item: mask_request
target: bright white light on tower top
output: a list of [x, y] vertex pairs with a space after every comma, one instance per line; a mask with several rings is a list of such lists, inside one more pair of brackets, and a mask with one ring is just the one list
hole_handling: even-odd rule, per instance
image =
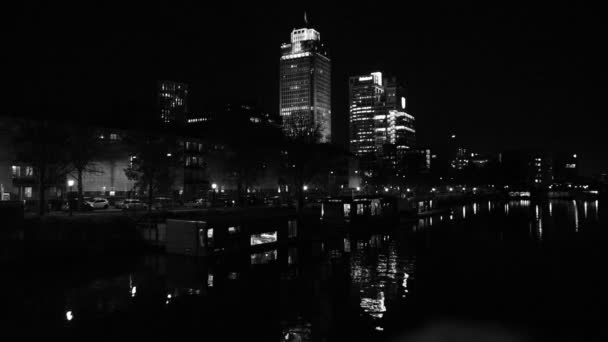
[[378, 85], [382, 86], [382, 73], [380, 72], [373, 72], [371, 74], [374, 79], [374, 83]]
[[405, 109], [406, 105], [406, 101], [405, 97], [401, 97], [401, 103], [402, 109]]

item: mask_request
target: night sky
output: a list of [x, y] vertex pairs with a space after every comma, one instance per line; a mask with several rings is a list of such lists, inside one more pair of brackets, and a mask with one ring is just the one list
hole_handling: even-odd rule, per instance
[[10, 90], [4, 92], [4, 114], [113, 122], [138, 123], [154, 115], [155, 81], [162, 78], [190, 83], [190, 110], [195, 111], [230, 101], [249, 102], [274, 115], [278, 113], [279, 46], [287, 42], [292, 28], [301, 28], [305, 9], [312, 27], [318, 30], [329, 49], [333, 70], [332, 81], [335, 140], [346, 142], [348, 75], [380, 70], [398, 76], [408, 88], [408, 111], [417, 117], [418, 141], [424, 145], [441, 146], [454, 131], [462, 144], [480, 152], [487, 152], [526, 147], [533, 149], [577, 152], [583, 157], [585, 174], [608, 169], [608, 159], [604, 156], [608, 141], [603, 122], [607, 82], [606, 22], [599, 8], [545, 6], [532, 8], [505, 3], [505, 7], [482, 8], [456, 2], [450, 6], [379, 2], [377, 6], [324, 5], [255, 7], [232, 4], [217, 8], [198, 1], [179, 5], [171, 1], [161, 5], [113, 3], [75, 6], [54, 2], [44, 5], [33, 3], [10, 12], [4, 79]]

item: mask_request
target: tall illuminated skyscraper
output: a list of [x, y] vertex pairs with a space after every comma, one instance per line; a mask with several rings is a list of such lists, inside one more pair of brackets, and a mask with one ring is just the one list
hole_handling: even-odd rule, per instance
[[[319, 137], [317, 142], [331, 142], [331, 62], [324, 46], [321, 42], [319, 32], [311, 28], [302, 28], [292, 30], [290, 43], [281, 44], [280, 73], [280, 113], [282, 120], [282, 128], [286, 135], [292, 137], [304, 134], [312, 134], [318, 129]], [[305, 25], [308, 25], [305, 14]]]
[[395, 78], [383, 78], [382, 72], [374, 72], [367, 75], [354, 76], [349, 78], [349, 115], [350, 151], [364, 160], [363, 167], [366, 163], [365, 160], [383, 160], [388, 162], [396, 168], [405, 155], [405, 152], [411, 149], [415, 142], [414, 117], [405, 111], [406, 103], [402, 88], [398, 86]]
[[382, 74], [378, 72], [366, 75], [350, 77], [349, 82], [349, 114], [350, 148], [351, 152], [360, 157], [372, 157], [377, 153], [376, 143], [377, 137], [380, 141], [385, 132], [376, 137], [375, 125], [375, 120], [386, 120], [384, 98], [385, 91], [382, 85]]
[[187, 84], [170, 81], [158, 81], [158, 105], [160, 113], [160, 119], [163, 124], [173, 124], [179, 126], [185, 125], [186, 121], [186, 114], [188, 111], [187, 101], [188, 95], [188, 86]]

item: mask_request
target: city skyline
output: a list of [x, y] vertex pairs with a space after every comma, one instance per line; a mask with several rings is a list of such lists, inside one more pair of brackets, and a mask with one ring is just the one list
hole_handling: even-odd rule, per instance
[[[188, 83], [192, 94], [191, 107], [193, 112], [213, 101], [254, 101], [263, 111], [278, 115], [278, 48], [292, 29], [297, 27], [305, 10], [312, 25], [322, 33], [332, 56], [332, 109], [336, 141], [346, 145], [348, 76], [384, 69], [406, 81], [408, 88], [408, 107], [416, 114], [419, 140], [422, 145], [440, 145], [452, 132], [456, 132], [468, 148], [485, 152], [527, 147], [538, 150], [561, 150], [580, 153], [586, 173], [600, 172], [608, 166], [602, 155], [603, 137], [600, 126], [594, 124], [600, 107], [601, 81], [605, 74], [601, 51], [596, 51], [595, 37], [601, 30], [592, 10], [572, 11], [565, 7], [537, 8], [474, 8], [470, 6], [426, 8], [422, 5], [410, 5], [408, 12], [390, 13], [373, 6], [363, 9], [324, 7], [280, 7], [275, 10], [243, 7], [228, 13], [207, 8], [173, 6], [147, 9], [149, 15], [132, 20], [135, 8], [126, 7], [119, 13], [110, 6], [87, 12], [87, 16], [66, 18], [61, 8], [35, 9], [26, 7], [17, 13], [14, 34], [9, 41], [16, 67], [9, 75], [9, 82], [15, 85], [8, 94], [12, 98], [7, 109], [8, 115], [48, 115], [69, 119], [82, 117], [83, 108], [92, 113], [93, 120], [104, 119], [136, 122], [153, 110], [156, 80], [168, 79]], [[27, 62], [42, 59], [40, 68], [27, 68]], [[205, 13], [213, 19], [203, 22], [192, 20]], [[239, 86], [229, 90], [225, 85], [237, 78]], [[249, 52], [250, 58], [234, 63], [243, 52]], [[213, 27], [222, 27], [222, 34], [208, 34]], [[113, 18], [113, 27], [104, 26], [106, 17]], [[368, 19], [382, 24], [372, 27], [364, 24]], [[24, 41], [40, 42], [35, 48], [25, 45]], [[171, 30], [159, 23], [175, 23]], [[110, 97], [102, 91], [112, 85]], [[580, 119], [573, 123], [569, 115]], [[575, 138], [563, 139], [564, 134]]]

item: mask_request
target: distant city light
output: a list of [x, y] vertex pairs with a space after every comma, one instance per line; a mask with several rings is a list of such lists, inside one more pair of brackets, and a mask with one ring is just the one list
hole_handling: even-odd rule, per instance
[[452, 192], [453, 190], [452, 186], [451, 188], [450, 186], [449, 191]]
[[306, 185], [304, 185], [303, 188], [304, 191], [307, 191], [308, 190], [308, 186]]
[[171, 157], [173, 155], [171, 153], [167, 153], [167, 157]]
[[386, 192], [390, 191], [389, 190], [389, 188], [385, 187], [384, 190]]
[[361, 190], [360, 187], [356, 187], [356, 190], [359, 191]]
[[73, 315], [72, 311], [67, 311], [66, 314], [66, 319], [69, 321], [73, 320]]

